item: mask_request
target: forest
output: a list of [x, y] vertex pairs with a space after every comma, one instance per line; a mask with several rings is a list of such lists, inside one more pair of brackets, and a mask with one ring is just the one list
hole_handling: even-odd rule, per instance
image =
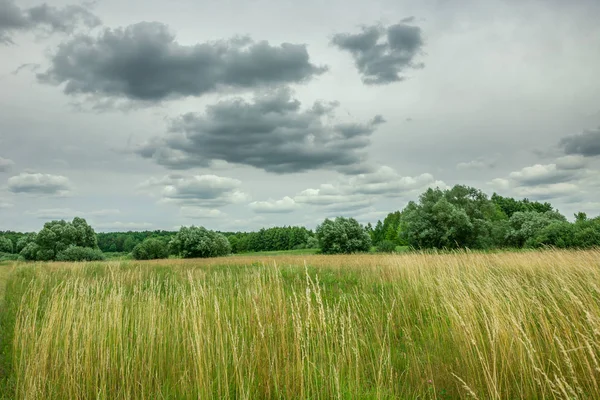
[[26, 232], [0, 231], [0, 259], [46, 261], [55, 260], [70, 261], [102, 259], [111, 254], [128, 254], [137, 259], [165, 258], [170, 256], [197, 257], [270, 251], [317, 249], [323, 254], [366, 252], [370, 251], [391, 252], [404, 248], [420, 250], [429, 249], [513, 249], [550, 247], [557, 248], [590, 248], [600, 246], [600, 217], [590, 218], [584, 213], [577, 213], [572, 223], [550, 204], [502, 196], [496, 193], [489, 197], [479, 189], [461, 185], [457, 185], [450, 189], [444, 190], [431, 188], [422, 193], [416, 201], [411, 201], [401, 210], [391, 212], [382, 220], [362, 226], [353, 218], [340, 217], [325, 220], [313, 231], [304, 227], [290, 226], [263, 228], [254, 232], [215, 232], [199, 227], [182, 227], [179, 232], [162, 230], [118, 232], [95, 232], [84, 219], [76, 217], [72, 222], [60, 221], [47, 222], [39, 232]]

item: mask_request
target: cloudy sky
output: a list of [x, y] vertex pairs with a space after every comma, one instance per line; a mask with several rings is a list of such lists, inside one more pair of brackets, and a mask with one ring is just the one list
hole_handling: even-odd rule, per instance
[[467, 184], [491, 193], [549, 201], [569, 217], [576, 211], [600, 214], [600, 3], [596, 0], [411, 0], [328, 1], [256, 0], [98, 1], [85, 3], [64, 1], [0, 0], [0, 230], [38, 230], [45, 220], [83, 216], [99, 231], [153, 229], [170, 229], [193, 224], [221, 230], [249, 230], [264, 226], [295, 224], [314, 228], [323, 218], [345, 214], [370, 223], [402, 207], [426, 188]]

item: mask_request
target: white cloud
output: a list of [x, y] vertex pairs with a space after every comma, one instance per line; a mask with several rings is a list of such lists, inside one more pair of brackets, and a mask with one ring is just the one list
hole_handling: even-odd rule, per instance
[[209, 209], [194, 207], [189, 207], [185, 206], [181, 208], [181, 215], [186, 218], [197, 219], [215, 219], [227, 217], [227, 214], [217, 209]]
[[271, 213], [275, 214], [280, 213], [289, 213], [294, 211], [297, 207], [295, 200], [290, 197], [286, 196], [282, 199], [278, 200], [258, 201], [250, 203], [249, 206], [254, 212], [259, 213], [264, 213], [268, 214]]

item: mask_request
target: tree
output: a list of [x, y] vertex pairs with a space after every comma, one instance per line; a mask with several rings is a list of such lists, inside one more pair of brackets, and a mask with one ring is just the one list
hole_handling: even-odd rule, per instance
[[369, 251], [371, 244], [371, 238], [364, 227], [352, 218], [337, 217], [335, 220], [325, 219], [325, 221], [317, 227], [316, 232], [317, 237], [322, 252], [326, 254], [363, 252]]
[[172, 239], [169, 244], [174, 253], [185, 258], [201, 258], [223, 256], [231, 253], [231, 245], [225, 236], [219, 233], [205, 229], [204, 227], [198, 227], [192, 226], [190, 227], [182, 227]]
[[525, 212], [515, 212], [509, 220], [510, 229], [507, 234], [507, 243], [512, 246], [520, 248], [526, 246], [535, 246], [535, 238], [539, 236], [543, 229], [554, 222], [566, 222], [566, 218], [559, 213], [554, 211], [548, 211], [544, 213], [540, 213], [535, 211], [529, 211]]
[[168, 247], [164, 242], [158, 239], [154, 238], [148, 238], [141, 243], [135, 246], [132, 252], [133, 258], [137, 260], [142, 260], [159, 259], [168, 258], [169, 254]]
[[0, 253], [13, 253], [14, 249], [13, 248], [13, 244], [11, 240], [5, 237], [0, 237]]
[[71, 245], [66, 249], [60, 252], [56, 256], [56, 261], [69, 261], [73, 262], [90, 261], [98, 261], [106, 259], [103, 254], [99, 249], [95, 249], [90, 247], [86, 247], [76, 246]]
[[[72, 222], [67, 222], [63, 220], [58, 220], [45, 223], [43, 228], [37, 234], [24, 237], [17, 243], [17, 248], [21, 248], [20, 253], [26, 260], [46, 261], [55, 260], [59, 254], [71, 247], [85, 248], [97, 250], [98, 248], [94, 230], [87, 223], [83, 218], [75, 217]], [[79, 250], [68, 250], [74, 252]]]

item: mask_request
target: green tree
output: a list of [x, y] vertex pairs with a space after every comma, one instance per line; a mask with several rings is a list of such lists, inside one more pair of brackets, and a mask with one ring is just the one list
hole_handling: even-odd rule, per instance
[[0, 253], [13, 253], [14, 250], [13, 246], [13, 242], [9, 239], [5, 237], [0, 237]]
[[168, 246], [162, 240], [155, 238], [148, 238], [141, 243], [135, 246], [132, 252], [133, 259], [140, 260], [161, 259], [168, 258], [169, 253]]
[[325, 219], [325, 221], [317, 227], [316, 232], [317, 237], [322, 252], [326, 254], [345, 253], [365, 252], [370, 250], [371, 242], [371, 238], [364, 227], [352, 218], [337, 217], [335, 220]]
[[231, 253], [231, 245], [225, 236], [219, 233], [205, 229], [204, 227], [198, 227], [192, 226], [190, 227], [182, 227], [171, 240], [169, 245], [174, 253], [185, 258], [201, 258], [223, 256]]

